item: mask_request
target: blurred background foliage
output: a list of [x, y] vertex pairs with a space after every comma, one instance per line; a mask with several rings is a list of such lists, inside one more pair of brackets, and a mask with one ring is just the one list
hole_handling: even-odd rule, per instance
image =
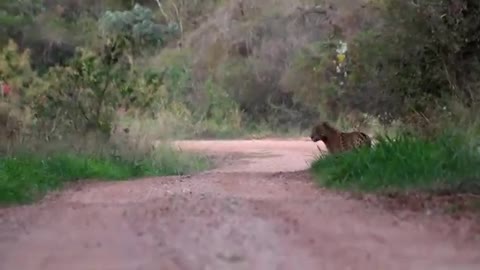
[[[0, 98], [2, 129], [8, 138], [31, 136], [46, 138], [57, 138], [69, 133], [97, 132], [108, 138], [117, 131], [126, 129], [136, 121], [148, 122], [156, 137], [199, 137], [237, 136], [254, 133], [279, 134], [303, 132], [320, 119], [331, 121], [346, 129], [361, 128], [374, 132], [395, 127], [430, 136], [456, 123], [467, 123], [473, 135], [479, 130], [473, 123], [478, 101], [479, 85], [480, 4], [473, 0], [431, 1], [369, 0], [341, 1], [321, 0], [193, 0], [137, 1], [123, 0], [12, 1], [0, 0], [0, 80], [13, 90]], [[342, 43], [346, 44], [346, 52], [338, 53]]]

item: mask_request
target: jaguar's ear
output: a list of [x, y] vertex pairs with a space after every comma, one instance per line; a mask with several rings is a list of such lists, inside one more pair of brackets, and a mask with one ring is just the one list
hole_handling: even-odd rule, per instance
[[328, 122], [324, 121], [321, 123], [321, 126], [328, 129], [332, 129], [333, 128]]
[[317, 121], [319, 122], [315, 122], [312, 128], [312, 130], [316, 130], [321, 127], [322, 127], [323, 123], [322, 121]]
[[327, 122], [325, 120], [323, 123], [322, 121], [322, 126], [323, 130], [327, 131], [328, 132], [337, 132], [337, 129]]

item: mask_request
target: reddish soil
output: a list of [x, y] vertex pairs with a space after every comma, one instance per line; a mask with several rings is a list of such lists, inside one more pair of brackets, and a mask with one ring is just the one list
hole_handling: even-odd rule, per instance
[[139, 270], [260, 269], [293, 269], [310, 270], [376, 269], [403, 270], [480, 269], [480, 239], [471, 230], [473, 222], [465, 218], [455, 219], [444, 215], [427, 213], [423, 211], [390, 210], [374, 203], [358, 200], [347, 195], [321, 189], [315, 185], [305, 170], [318, 150], [312, 142], [304, 140], [189, 141], [176, 142], [182, 149], [207, 153], [217, 158], [219, 163], [217, 169], [193, 175], [178, 177], [161, 177], [122, 182], [85, 184], [52, 195], [36, 205], [0, 209], [0, 270]]

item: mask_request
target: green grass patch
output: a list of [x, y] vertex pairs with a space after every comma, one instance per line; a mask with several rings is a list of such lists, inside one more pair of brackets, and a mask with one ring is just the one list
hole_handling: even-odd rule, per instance
[[161, 148], [146, 159], [123, 159], [118, 157], [103, 155], [92, 155], [73, 153], [58, 153], [43, 155], [28, 153], [16, 154], [0, 158], [0, 204], [29, 203], [39, 199], [49, 191], [61, 188], [66, 183], [85, 179], [108, 180], [123, 180], [137, 177], [154, 176], [179, 175], [204, 169], [208, 167], [209, 163], [205, 158], [175, 151], [168, 148]]
[[432, 140], [427, 140], [405, 135], [401, 135], [392, 139], [388, 137], [381, 137], [376, 145], [370, 149], [366, 148], [320, 158], [313, 162], [311, 169], [318, 180], [322, 185], [333, 188], [370, 192], [384, 191], [389, 192], [401, 192], [415, 190], [433, 191], [438, 190], [454, 190], [460, 192], [461, 187], [478, 187], [480, 183], [480, 156], [478, 148], [467, 143], [462, 137], [444, 135]]

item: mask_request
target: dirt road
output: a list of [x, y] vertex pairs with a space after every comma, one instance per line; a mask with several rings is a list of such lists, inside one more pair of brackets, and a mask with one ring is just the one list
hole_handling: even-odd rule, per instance
[[217, 169], [191, 176], [155, 178], [115, 183], [95, 183], [68, 190], [32, 206], [0, 209], [0, 270], [181, 270], [278, 269], [293, 270], [328, 269], [403, 270], [480, 269], [480, 241], [467, 233], [468, 221], [455, 221], [445, 217], [404, 211], [393, 213], [382, 208], [315, 187], [305, 169], [317, 150], [313, 143], [306, 140], [260, 140], [256, 141], [191, 141], [177, 142], [181, 148], [210, 153], [221, 163]]

